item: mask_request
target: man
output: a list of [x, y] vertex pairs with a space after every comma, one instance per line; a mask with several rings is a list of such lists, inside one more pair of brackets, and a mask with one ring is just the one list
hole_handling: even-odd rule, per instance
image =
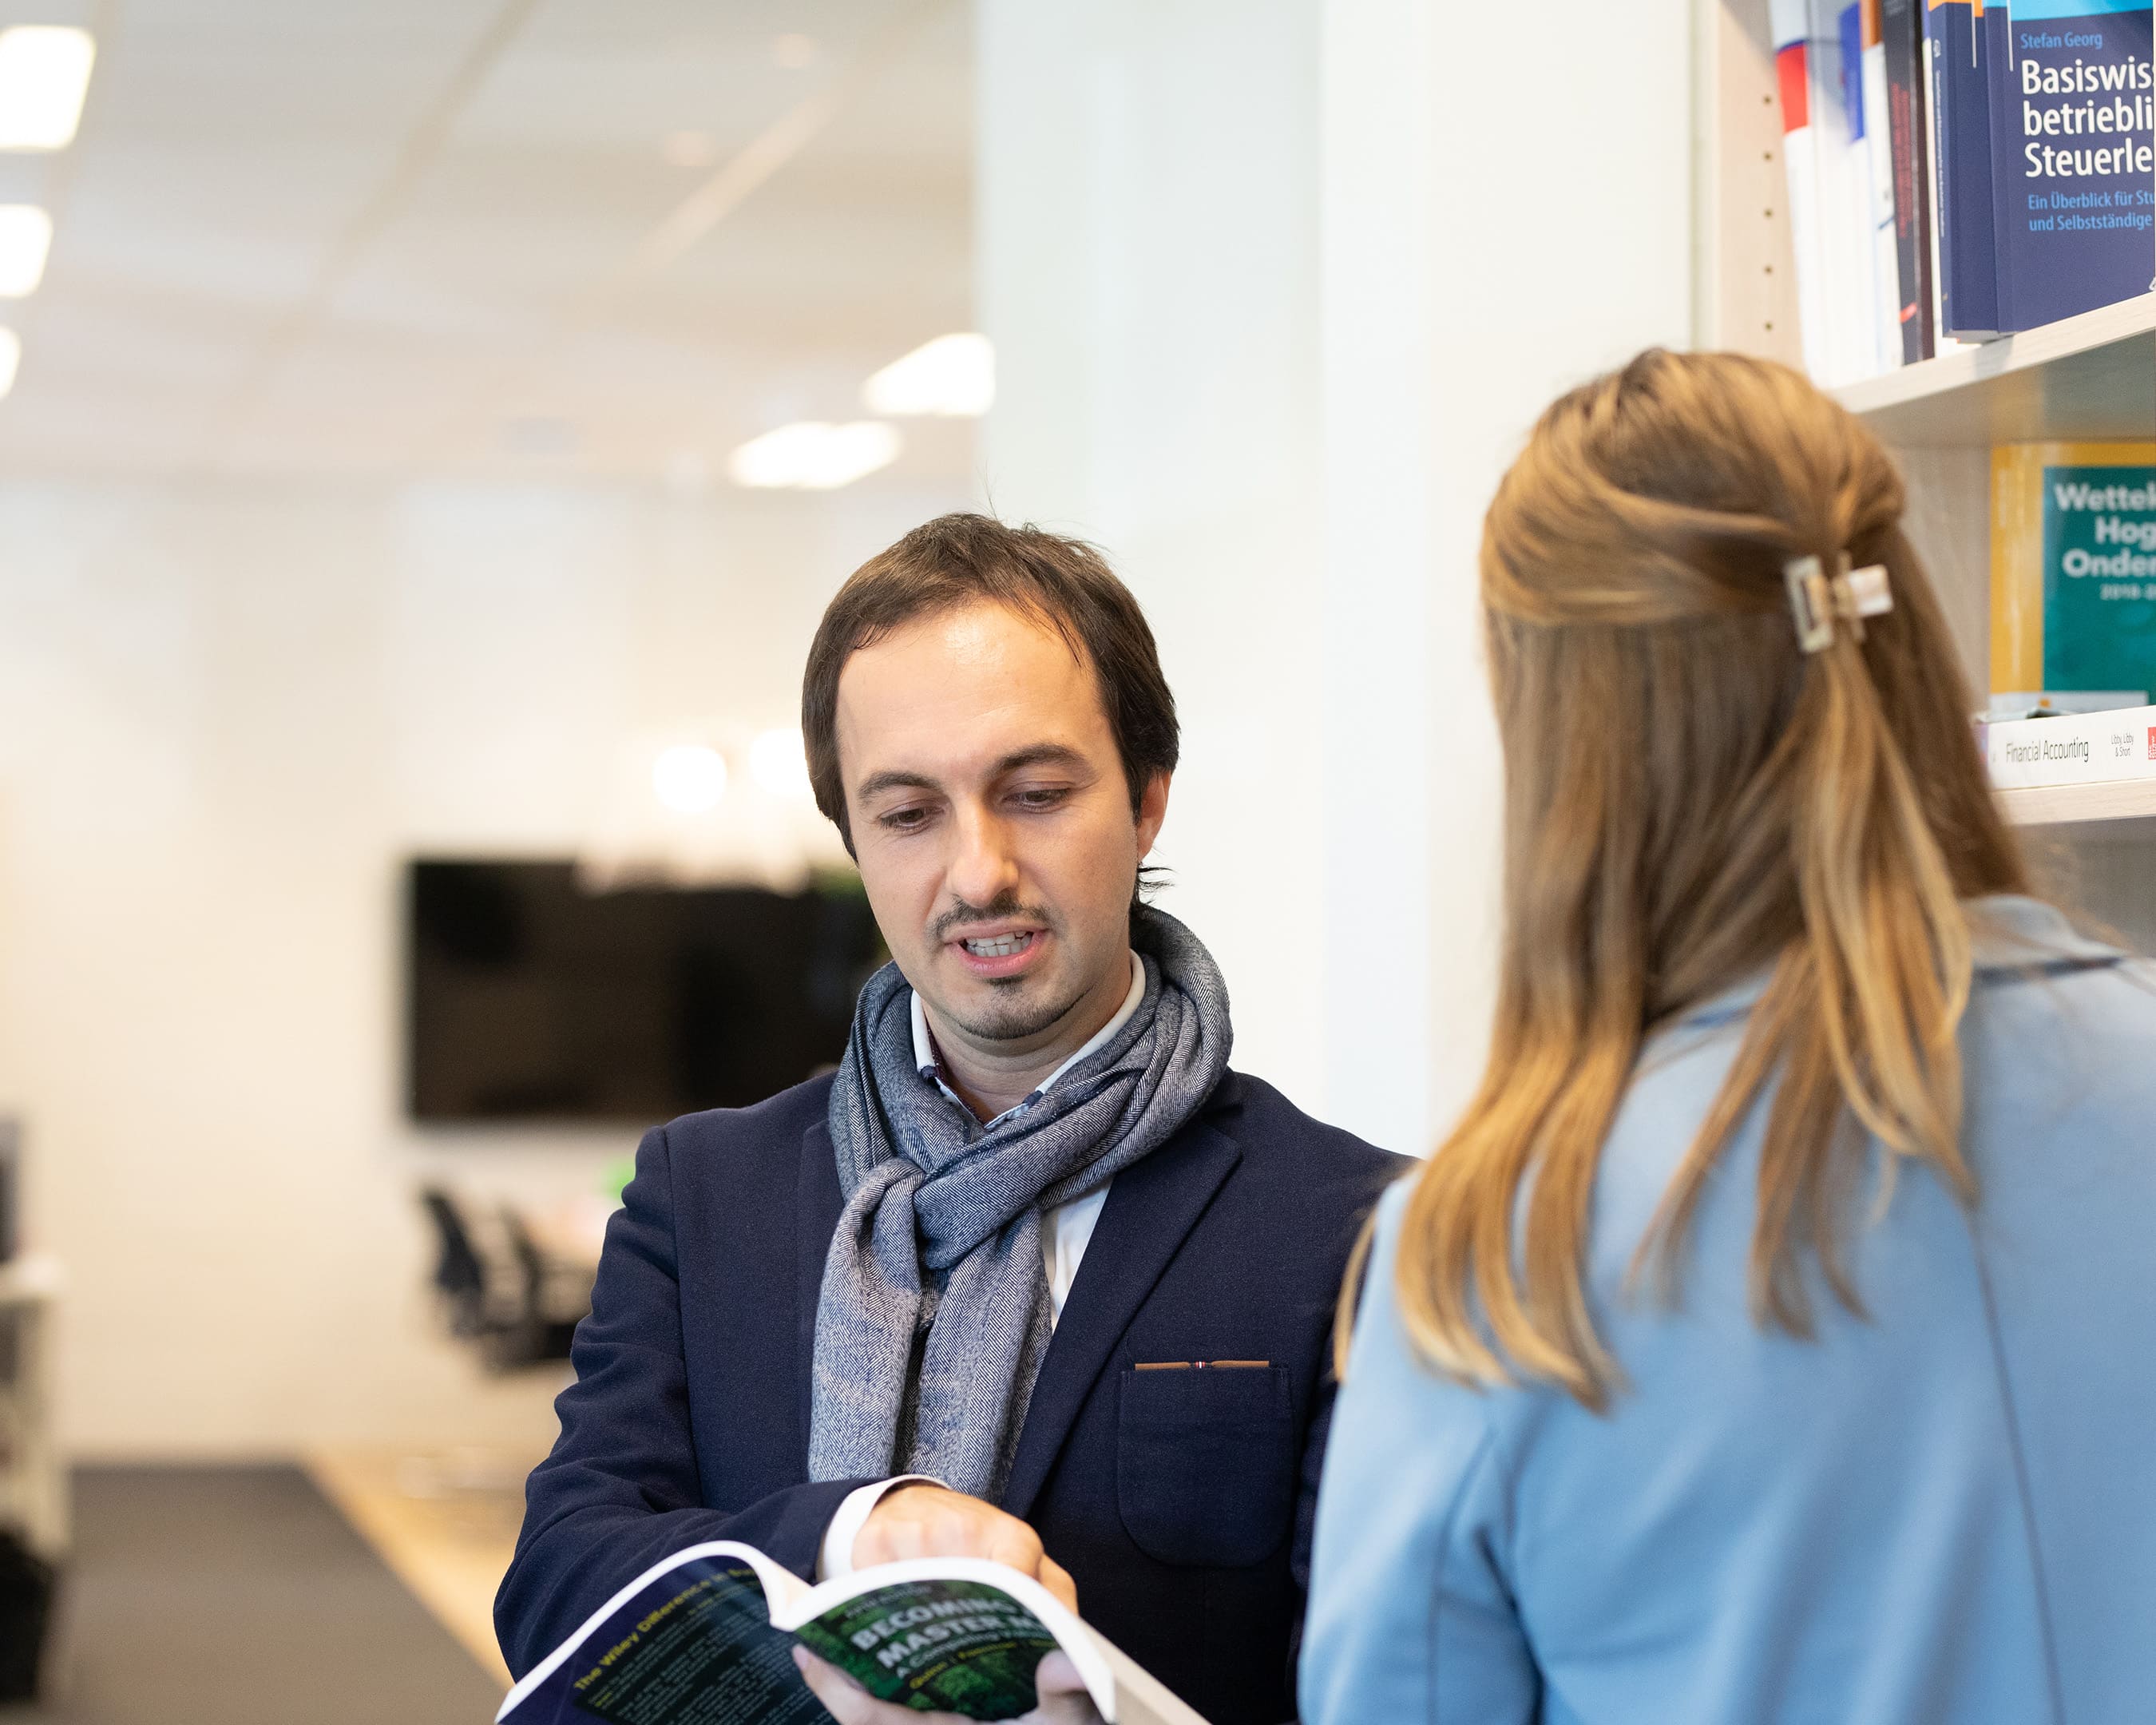
[[[1164, 819], [1178, 745], [1174, 706], [1137, 602], [1088, 547], [1038, 531], [957, 515], [922, 526], [855, 572], [830, 603], [809, 653], [803, 724], [818, 803], [847, 840], [893, 961], [865, 987], [841, 1068], [749, 1109], [693, 1115], [649, 1134], [608, 1237], [553, 1454], [531, 1476], [525, 1528], [495, 1609], [508, 1662], [521, 1674], [655, 1559], [701, 1539], [741, 1538], [808, 1578], [910, 1555], [982, 1554], [1038, 1576], [1216, 1725], [1270, 1725], [1293, 1716], [1292, 1660], [1326, 1415], [1327, 1330], [1357, 1230], [1400, 1161], [1306, 1117], [1263, 1082], [1229, 1071], [1228, 994], [1209, 955], [1188, 929], [1137, 901], [1140, 869]], [[808, 1679], [844, 1725], [896, 1716], [810, 1660]]]

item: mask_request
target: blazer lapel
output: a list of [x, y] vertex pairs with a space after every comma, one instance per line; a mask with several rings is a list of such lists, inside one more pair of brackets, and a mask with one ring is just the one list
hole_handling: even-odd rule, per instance
[[1121, 1337], [1241, 1155], [1231, 1138], [1197, 1120], [1159, 1148], [1116, 1177], [1060, 1317], [1032, 1396], [1001, 1507], [1021, 1519], [1028, 1514], [1081, 1406]]
[[824, 1273], [831, 1240], [844, 1204], [838, 1180], [834, 1152], [826, 1122], [819, 1121], [804, 1133], [796, 1206], [797, 1253], [797, 1350], [799, 1427], [804, 1465], [812, 1425], [814, 1338]]

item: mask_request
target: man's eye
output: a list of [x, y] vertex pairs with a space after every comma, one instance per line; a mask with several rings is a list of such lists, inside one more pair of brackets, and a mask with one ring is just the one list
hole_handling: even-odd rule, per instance
[[879, 823], [888, 829], [901, 832], [913, 830], [925, 824], [929, 818], [929, 811], [921, 807], [906, 807], [889, 811], [878, 817]]
[[1035, 810], [1050, 809], [1058, 805], [1068, 797], [1067, 790], [1061, 788], [1036, 788], [1022, 790], [1015, 793], [1015, 799], [1023, 809]]

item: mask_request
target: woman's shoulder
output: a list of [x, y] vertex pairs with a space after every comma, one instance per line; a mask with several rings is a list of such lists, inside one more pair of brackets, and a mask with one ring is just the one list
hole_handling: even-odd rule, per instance
[[1961, 1040], [1968, 1119], [1979, 1153], [2024, 1153], [2053, 1137], [2102, 1136], [2115, 1121], [2140, 1143], [2156, 1111], [2156, 967], [2105, 939], [2080, 932], [2055, 907], [2033, 900], [2000, 896], [1974, 906], [1977, 968]]
[[[1994, 896], [1970, 903], [1974, 976], [1960, 1040], [1970, 1123], [1979, 1131], [2000, 1111], [2047, 1121], [2118, 1112], [2145, 1119], [2156, 1112], [2156, 966], [2107, 938], [2082, 932], [2055, 906], [2028, 896]], [[1598, 1224], [1623, 1234], [1649, 1224], [1734, 1064], [1759, 983], [1735, 988], [1659, 1029], [1648, 1041], [1604, 1147], [1598, 1186]], [[1756, 1149], [1768, 1097], [1763, 1093], [1724, 1155], [1727, 1163]]]

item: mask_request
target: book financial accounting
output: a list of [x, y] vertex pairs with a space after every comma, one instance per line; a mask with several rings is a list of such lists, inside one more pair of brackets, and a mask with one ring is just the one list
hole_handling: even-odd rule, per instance
[[1993, 784], [2004, 789], [2156, 780], [2156, 707], [2143, 707], [1986, 724], [1981, 727], [1980, 743]]
[[1058, 1648], [1070, 1657], [1101, 1717], [1111, 1725], [1205, 1725], [1204, 1720], [1029, 1579], [1002, 1564], [972, 1558], [921, 1558], [872, 1567], [811, 1587], [763, 1553], [737, 1542], [696, 1544], [664, 1560], [628, 1584], [515, 1687], [496, 1716], [501, 1725], [819, 1725], [831, 1717], [803, 1683], [790, 1653], [798, 1640], [884, 1701], [983, 1721], [1016, 1718], [1036, 1707], [1035, 1667]]

